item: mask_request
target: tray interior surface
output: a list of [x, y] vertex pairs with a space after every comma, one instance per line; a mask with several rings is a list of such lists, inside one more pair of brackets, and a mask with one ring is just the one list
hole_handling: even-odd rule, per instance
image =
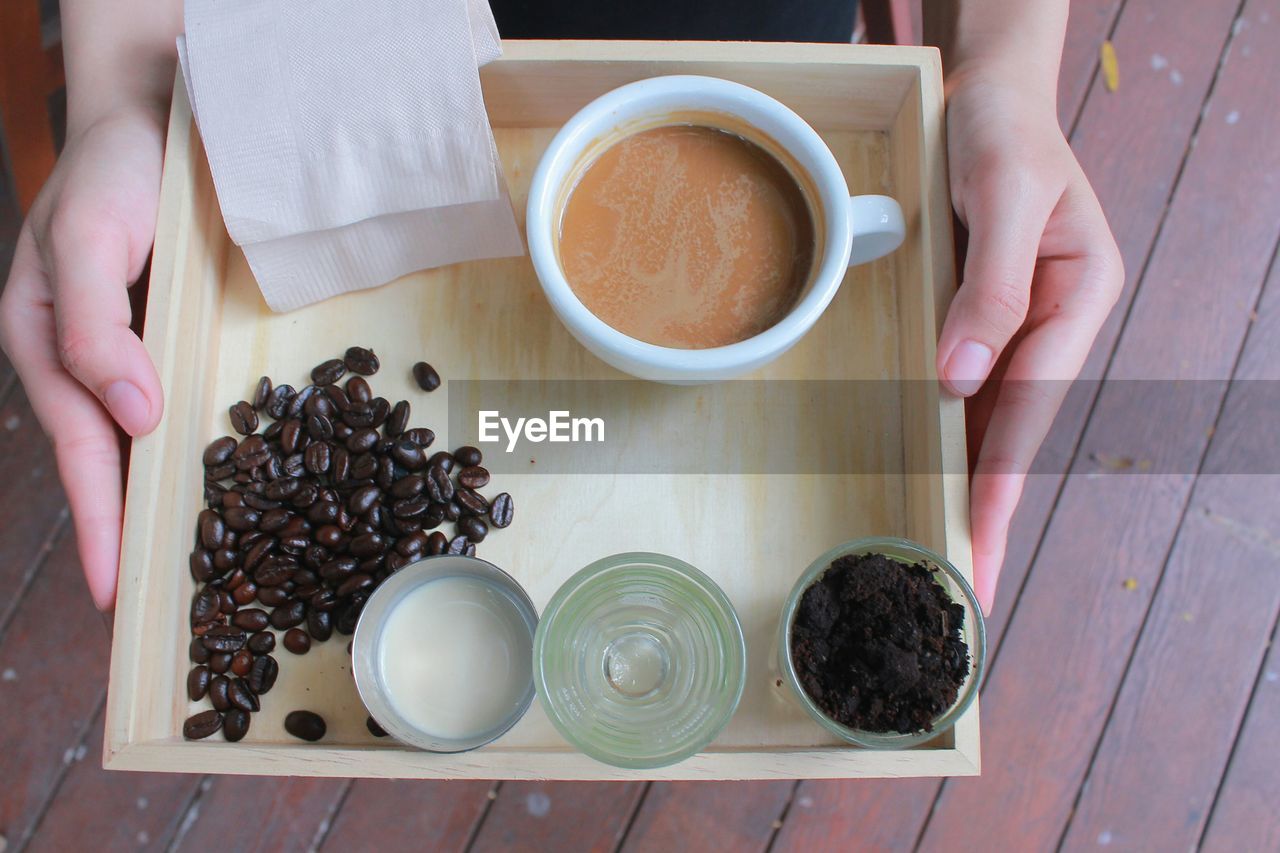
[[[447, 430], [449, 385], [426, 395], [411, 380], [409, 365], [426, 358], [448, 379], [622, 379], [581, 347], [552, 314], [526, 258], [478, 262], [415, 274], [383, 287], [337, 298], [287, 314], [272, 314], [264, 304], [242, 255], [224, 234], [203, 155], [191, 133], [188, 185], [181, 202], [186, 223], [161, 232], [177, 253], [171, 307], [147, 337], [158, 359], [168, 395], [167, 431], [137, 445], [131, 482], [122, 602], [140, 602], [148, 612], [117, 627], [124, 646], [147, 648], [142, 660], [114, 660], [106, 755], [108, 766], [349, 775], [445, 775], [619, 778], [630, 775], [580, 757], [556, 734], [536, 701], [526, 718], [495, 744], [465, 756], [434, 756], [370, 737], [350, 673], [346, 637], [337, 634], [299, 658], [279, 649], [280, 677], [242, 744], [181, 742], [181, 720], [208, 704], [189, 705], [185, 697], [187, 610], [193, 585], [184, 565], [201, 499], [199, 452], [210, 439], [230, 432], [225, 407], [249, 395], [260, 374], [301, 388], [312, 366], [354, 344], [374, 347], [384, 367], [371, 381], [376, 394], [412, 402], [412, 423], [436, 430], [438, 447], [452, 447]], [[484, 492], [510, 491], [516, 502], [515, 523], [479, 545], [479, 555], [515, 575], [541, 610], [562, 580], [594, 559], [627, 550], [655, 550], [689, 561], [717, 580], [737, 607], [748, 643], [747, 689], [733, 721], [705, 754], [650, 776], [854, 775], [973, 772], [976, 756], [957, 756], [956, 738], [976, 738], [976, 713], [925, 748], [892, 756], [845, 748], [816, 726], [777, 684], [773, 652], [781, 603], [800, 572], [820, 553], [840, 541], [867, 535], [910, 536], [945, 551], [953, 490], [937, 476], [904, 475], [904, 469], [947, 444], [936, 398], [909, 390], [893, 404], [839, 409], [847, 416], [822, 423], [792, 411], [798, 425], [829, 441], [850, 475], [747, 475], [569, 474], [501, 473]], [[895, 103], [849, 115], [793, 94], [840, 161], [852, 191], [904, 195], [911, 233], [897, 256], [852, 269], [823, 319], [795, 349], [751, 378], [880, 380], [928, 374], [927, 359], [909, 347], [930, 338], [932, 280], [918, 278], [930, 252], [919, 215], [928, 191], [919, 175], [919, 68], [907, 65], [895, 71], [907, 83], [873, 90]], [[486, 76], [486, 93], [513, 202], [521, 225], [528, 179], [560, 120], [613, 85], [661, 72], [653, 62], [605, 63], [610, 73], [593, 78], [568, 62], [519, 62], [519, 53]], [[673, 423], [660, 393], [626, 409], [631, 428], [671, 435], [671, 440], [750, 446], [762, 414], [747, 405]], [[304, 745], [283, 733], [282, 718], [297, 707], [321, 712], [330, 726], [323, 745]], [[713, 70], [758, 86], [771, 75], [721, 61]], [[862, 81], [861, 65], [823, 66], [821, 74]], [[826, 756], [807, 770], [783, 756]], [[538, 97], [516, 97], [533, 76]], [[153, 484], [144, 498], [133, 493], [145, 478]], [[920, 763], [932, 752], [951, 763]], [[697, 389], [671, 389], [671, 395], [697, 395]]]

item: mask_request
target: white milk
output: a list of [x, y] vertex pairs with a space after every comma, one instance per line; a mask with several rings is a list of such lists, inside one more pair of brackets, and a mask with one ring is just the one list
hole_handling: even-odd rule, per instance
[[412, 726], [439, 739], [463, 739], [489, 731], [506, 721], [525, 695], [531, 680], [531, 642], [527, 625], [512, 601], [484, 580], [467, 577], [444, 577], [424, 584], [407, 593], [388, 613], [378, 645], [378, 665], [389, 704]]

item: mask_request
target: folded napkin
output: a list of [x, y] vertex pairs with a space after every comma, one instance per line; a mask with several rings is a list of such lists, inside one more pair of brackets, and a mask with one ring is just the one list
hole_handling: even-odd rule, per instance
[[179, 59], [229, 235], [242, 248], [270, 308], [288, 310], [344, 292], [371, 287], [419, 269], [479, 258], [521, 255], [523, 251], [481, 95], [477, 68], [501, 55], [497, 30], [486, 0], [382, 0], [372, 3], [326, 0], [186, 0], [185, 35], [178, 39]]

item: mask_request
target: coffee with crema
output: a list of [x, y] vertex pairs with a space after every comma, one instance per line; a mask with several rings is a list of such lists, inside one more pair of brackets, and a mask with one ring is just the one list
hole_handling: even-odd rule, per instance
[[815, 226], [804, 192], [786, 167], [758, 144], [727, 130], [693, 124], [673, 124], [639, 131], [613, 144], [586, 166], [563, 207], [557, 251], [567, 282], [588, 310], [615, 329], [641, 341], [680, 349], [700, 349], [732, 344], [757, 335], [778, 322], [794, 307], [809, 278], [815, 255]]

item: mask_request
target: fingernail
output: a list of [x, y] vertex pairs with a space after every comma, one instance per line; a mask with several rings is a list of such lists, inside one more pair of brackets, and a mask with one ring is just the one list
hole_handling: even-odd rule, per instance
[[136, 436], [145, 430], [149, 422], [150, 406], [146, 398], [138, 387], [126, 380], [118, 380], [107, 387], [104, 396], [104, 402], [112, 416], [127, 433]]
[[945, 377], [947, 383], [957, 394], [967, 397], [976, 393], [987, 378], [993, 363], [993, 351], [987, 345], [971, 340], [965, 340], [955, 347], [946, 364]]

